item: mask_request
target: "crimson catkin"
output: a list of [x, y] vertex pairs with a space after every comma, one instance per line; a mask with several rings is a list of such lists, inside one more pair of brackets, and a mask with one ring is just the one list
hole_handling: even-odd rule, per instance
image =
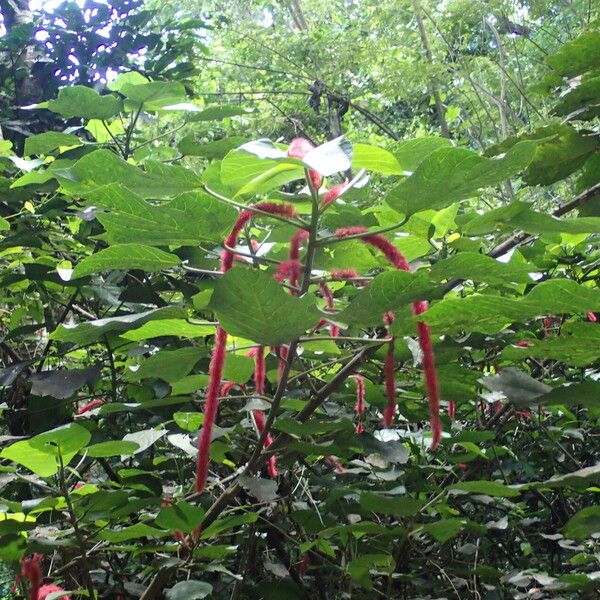
[[29, 582], [30, 590], [30, 600], [38, 600], [40, 588], [42, 580], [41, 563], [41, 554], [35, 553], [30, 557], [23, 557], [20, 561], [20, 574], [23, 579]]
[[388, 344], [388, 349], [384, 365], [384, 377], [387, 401], [387, 405], [384, 411], [383, 421], [384, 425], [388, 427], [392, 425], [397, 404], [395, 394], [395, 380], [394, 369], [395, 365], [394, 354], [394, 338], [392, 338]]
[[362, 418], [366, 410], [365, 399], [365, 381], [364, 376], [358, 374], [354, 376], [356, 384], [356, 403], [354, 409], [357, 415], [357, 419], [355, 427], [355, 432], [359, 434], [364, 432], [364, 426], [362, 422]]
[[[442, 428], [439, 414], [440, 399], [430, 329], [428, 325], [418, 320], [417, 325], [418, 340], [423, 356], [423, 366], [425, 383], [428, 394], [428, 403], [432, 436], [431, 450], [436, 448], [441, 439]], [[368, 234], [368, 229], [361, 226], [354, 226], [338, 229], [335, 233], [336, 237], [341, 238], [362, 234], [361, 241], [379, 249], [393, 266], [401, 270], [410, 271], [410, 267], [406, 259], [398, 249], [381, 234]], [[413, 303], [413, 314], [420, 315], [428, 309], [428, 302], [421, 301]], [[390, 383], [386, 376], [386, 389], [389, 397]], [[386, 357], [386, 369], [389, 369], [388, 361]], [[384, 413], [384, 423], [388, 415]]]
[[[254, 379], [255, 385], [255, 390], [257, 394], [263, 395], [265, 388], [266, 368], [264, 350], [264, 346], [257, 346], [254, 353], [255, 365]], [[265, 428], [265, 416], [263, 410], [257, 410], [253, 412], [254, 420], [259, 437]], [[276, 459], [274, 455], [268, 458], [267, 469], [269, 474], [272, 478], [277, 477]], [[263, 445], [265, 449], [271, 445], [273, 441], [271, 434], [268, 434]]]
[[[326, 305], [329, 310], [334, 310], [334, 299], [333, 294], [331, 290], [327, 284], [323, 282], [319, 286], [322, 295], [326, 302]], [[330, 325], [330, 332], [332, 337], [338, 337], [340, 332], [339, 328], [335, 325]]]
[[[216, 330], [214, 346], [209, 368], [209, 381], [204, 408], [204, 418], [203, 425], [198, 438], [198, 449], [195, 486], [198, 493], [204, 490], [208, 474], [209, 454], [213, 426], [215, 421], [218, 407], [218, 401], [226, 355], [227, 332], [219, 325]], [[253, 211], [248, 209], [241, 211], [229, 235], [225, 240], [225, 247], [234, 248], [237, 244], [239, 235], [244, 226], [256, 215]], [[254, 208], [271, 214], [292, 218], [298, 215], [293, 205], [270, 202], [263, 202], [255, 205]], [[226, 272], [232, 268], [235, 252], [226, 248], [223, 252], [221, 258], [221, 271]]]
[[331, 269], [331, 276], [332, 280], [337, 281], [342, 281], [359, 277], [358, 272], [354, 269]]
[[99, 399], [95, 399], [90, 402], [86, 404], [77, 411], [77, 415], [81, 415], [87, 412], [103, 405], [104, 404], [103, 400]]

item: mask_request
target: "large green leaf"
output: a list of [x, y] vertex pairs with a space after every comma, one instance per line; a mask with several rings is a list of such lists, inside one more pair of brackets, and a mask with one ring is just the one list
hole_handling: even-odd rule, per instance
[[355, 558], [348, 563], [346, 569], [351, 578], [364, 588], [369, 590], [373, 589], [373, 584], [371, 580], [370, 573], [371, 569], [383, 569], [387, 572], [392, 572], [395, 567], [395, 562], [393, 557], [388, 554], [364, 554]]
[[211, 594], [213, 590], [212, 584], [205, 582], [194, 580], [187, 580], [178, 583], [171, 588], [166, 593], [166, 600], [201, 600]]
[[499, 184], [523, 170], [532, 160], [535, 152], [536, 142], [527, 141], [515, 145], [500, 159], [487, 159], [474, 152], [461, 148], [443, 147], [429, 154], [420, 164], [412, 175], [404, 179], [387, 194], [386, 201], [391, 207], [404, 214], [409, 215], [422, 210], [444, 208], [455, 202], [474, 196], [481, 189]]
[[25, 141], [25, 147], [24, 152], [25, 156], [38, 155], [43, 155], [62, 146], [76, 146], [82, 144], [82, 140], [76, 135], [50, 131], [28, 137]]
[[448, 486], [446, 489], [451, 490], [458, 490], [470, 493], [486, 495], [496, 497], [500, 497], [511, 498], [519, 495], [520, 491], [516, 489], [505, 486], [507, 485], [492, 481], [482, 480], [480, 481], [466, 481]]
[[532, 279], [528, 274], [537, 270], [534, 266], [515, 263], [503, 263], [485, 255], [472, 252], [462, 252], [448, 258], [441, 260], [434, 264], [429, 275], [433, 281], [449, 280], [455, 278], [472, 280], [478, 282], [486, 282], [491, 284], [514, 283], [531, 283]]
[[119, 113], [121, 109], [121, 102], [117, 97], [111, 94], [100, 96], [96, 91], [89, 87], [77, 85], [63, 88], [59, 91], [57, 99], [48, 101], [46, 107], [51, 111], [57, 113], [66, 118], [81, 117], [89, 119], [107, 119]]
[[209, 159], [222, 159], [231, 151], [237, 148], [249, 140], [243, 137], [237, 136], [228, 137], [222, 139], [204, 143], [198, 143], [194, 141], [194, 134], [189, 134], [182, 139], [178, 144], [177, 148], [183, 155], [190, 156], [198, 156]]
[[0, 456], [22, 465], [41, 477], [49, 477], [57, 473], [60, 467], [59, 455], [64, 465], [67, 465], [76, 454], [90, 442], [91, 434], [87, 429], [75, 423], [71, 423], [38, 435], [26, 440], [19, 441], [3, 449]]
[[51, 171], [66, 192], [83, 196], [103, 185], [119, 183], [145, 198], [160, 198], [172, 196], [188, 191], [199, 188], [201, 184], [199, 179], [193, 172], [182, 167], [157, 163], [148, 162], [144, 171], [107, 150], [100, 149], [82, 157], [71, 168], [57, 169]]
[[599, 104], [600, 94], [600, 76], [586, 78], [570, 92], [564, 95], [554, 109], [555, 114], [563, 116], [567, 116], [571, 115], [579, 120], [585, 120], [593, 118], [600, 114], [600, 108]]
[[234, 208], [224, 204], [202, 192], [189, 192], [181, 195], [168, 203], [156, 206], [144, 201], [120, 184], [111, 184], [98, 189], [87, 196], [90, 203], [110, 209], [110, 212], [98, 214], [97, 217], [107, 231], [101, 237], [111, 244], [139, 243], [149, 246], [162, 246], [195, 245], [203, 241], [217, 242], [223, 239], [235, 220], [237, 214]]
[[145, 378], [159, 378], [170, 383], [177, 381], [188, 375], [194, 366], [205, 354], [204, 350], [194, 347], [187, 347], [173, 350], [162, 350], [144, 360], [138, 368], [128, 374], [129, 381], [138, 381]]
[[520, 201], [514, 201], [509, 204], [486, 212], [480, 216], [476, 216], [463, 226], [463, 233], [467, 235], [479, 235], [503, 229], [519, 229], [531, 234], [558, 234], [562, 233], [577, 234], [596, 233], [600, 232], [600, 218], [596, 217], [563, 218], [559, 219], [549, 214], [532, 210], [530, 204]]
[[263, 345], [280, 345], [297, 338], [319, 321], [319, 314], [316, 308], [314, 297], [298, 298], [290, 295], [267, 273], [256, 270], [235, 267], [218, 280], [211, 298], [210, 306], [215, 312], [222, 326], [231, 334], [248, 339]]
[[61, 325], [51, 333], [50, 337], [54, 340], [64, 342], [69, 342], [81, 345], [86, 345], [95, 342], [104, 335], [111, 333], [118, 333], [139, 327], [148, 321], [177, 318], [185, 318], [186, 314], [185, 310], [177, 307], [165, 307], [138, 313], [134, 313], [116, 317], [112, 317], [90, 321], [72, 325]]
[[72, 279], [103, 271], [117, 269], [121, 270], [138, 269], [150, 272], [155, 272], [179, 264], [180, 260], [178, 256], [166, 252], [157, 248], [134, 243], [115, 245], [100, 251], [87, 257], [77, 264], [72, 274]]
[[141, 84], [125, 83], [118, 91], [127, 97], [128, 102], [137, 105], [143, 105], [144, 109], [150, 111], [160, 109], [168, 105], [177, 103], [186, 98], [186, 94], [185, 87], [181, 83], [173, 81], [155, 81]]
[[121, 337], [134, 341], [138, 341], [161, 337], [171, 336], [191, 339], [214, 334], [215, 330], [215, 326], [211, 325], [199, 325], [191, 323], [183, 319], [162, 319], [149, 322], [134, 330], [123, 333]]
[[381, 148], [365, 144], [353, 144], [352, 169], [366, 169], [370, 171], [387, 175], [397, 175], [403, 173], [403, 169], [395, 156], [390, 152]]
[[510, 367], [504, 369], [496, 375], [485, 377], [479, 380], [480, 383], [492, 391], [503, 393], [509, 401], [518, 406], [527, 406], [534, 402], [537, 403], [539, 398], [551, 391], [550, 386], [533, 378], [526, 373], [518, 369]]
[[584, 286], [567, 279], [554, 279], [540, 283], [526, 296], [517, 298], [495, 295], [483, 295], [477, 294], [464, 298], [445, 299], [433, 305], [420, 317], [434, 326], [442, 328], [448, 332], [466, 331], [494, 332], [513, 322], [521, 322], [539, 316], [565, 313], [570, 314], [591, 311], [600, 311], [600, 290]]
[[155, 520], [155, 524], [160, 527], [169, 530], [173, 532], [178, 531], [189, 533], [195, 530], [201, 524], [204, 514], [202, 508], [189, 504], [184, 501], [180, 501], [176, 504], [162, 508]]
[[237, 116], [247, 116], [252, 114], [246, 109], [238, 105], [218, 105], [205, 108], [205, 109], [195, 113], [190, 117], [190, 121], [207, 121], [220, 120]]
[[524, 174], [525, 182], [530, 185], [548, 185], [566, 177], [581, 167], [598, 146], [598, 142], [591, 135], [584, 135], [568, 124], [559, 124], [555, 123], [537, 129], [530, 133], [518, 136], [511, 136], [501, 143], [490, 148], [486, 153], [492, 156], [507, 152], [520, 143], [529, 140], [538, 142], [532, 159]]
[[438, 137], [420, 137], [401, 142], [397, 147], [394, 154], [401, 168], [405, 172], [412, 173], [426, 157], [436, 150], [445, 147], [451, 147], [452, 143], [449, 139]]
[[429, 281], [426, 273], [422, 271], [415, 273], [398, 270], [384, 272], [376, 276], [374, 280], [354, 297], [348, 307], [335, 316], [335, 319], [348, 324], [359, 324], [363, 326], [374, 326], [383, 324], [383, 314], [388, 311], [394, 311], [412, 302], [429, 298], [435, 294], [435, 286]]
[[562, 45], [558, 51], [547, 58], [547, 62], [551, 68], [555, 70], [560, 76], [572, 76], [581, 74], [591, 69], [597, 68], [600, 63], [600, 31], [588, 31], [583, 33], [577, 38]]
[[561, 328], [561, 336], [553, 337], [547, 337], [543, 340], [533, 339], [528, 341], [529, 346], [509, 346], [503, 352], [503, 357], [510, 360], [523, 360], [529, 357], [544, 359], [553, 359], [574, 367], [584, 367], [600, 358], [600, 326], [596, 323], [577, 322], [567, 324]]
[[570, 539], [582, 540], [600, 532], [600, 506], [590, 506], [581, 510], [572, 517], [565, 525], [562, 530], [563, 534]]

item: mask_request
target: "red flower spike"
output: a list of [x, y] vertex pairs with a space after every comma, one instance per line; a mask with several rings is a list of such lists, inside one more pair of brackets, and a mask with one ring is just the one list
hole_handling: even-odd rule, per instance
[[77, 415], [81, 415], [87, 412], [103, 405], [104, 404], [103, 400], [99, 399], [95, 399], [90, 402], [82, 407], [77, 411]]
[[301, 263], [297, 260], [288, 260], [280, 263], [274, 276], [275, 280], [281, 283], [287, 280], [296, 288], [302, 268]]
[[342, 281], [360, 277], [357, 271], [353, 269], [331, 269], [331, 278], [335, 281]]
[[[326, 283], [321, 283], [319, 287], [322, 295], [326, 302], [326, 305], [329, 310], [334, 310], [334, 299], [332, 291]], [[331, 325], [330, 330], [331, 336], [335, 338], [339, 336], [340, 329], [335, 325]]]
[[30, 586], [30, 600], [38, 600], [40, 588], [42, 582], [41, 561], [41, 554], [35, 552], [30, 558], [26, 557], [21, 558], [20, 563], [20, 574], [23, 579], [28, 581]]
[[[242, 210], [239, 214], [237, 219], [229, 235], [225, 240], [225, 245], [233, 249], [237, 244], [239, 235], [244, 226], [255, 216], [260, 216], [250, 210]], [[297, 213], [294, 207], [288, 204], [279, 204], [272, 202], [263, 202], [255, 205], [254, 208], [261, 210], [268, 213], [290, 218], [297, 217]], [[221, 271], [225, 272], [232, 269], [235, 253], [226, 249], [222, 254], [221, 261]]]
[[591, 312], [587, 312], [586, 315], [589, 321], [594, 323], [598, 321], [598, 319], [595, 313], [590, 311]]
[[257, 394], [264, 395], [266, 370], [264, 350], [264, 346], [257, 346], [254, 353], [255, 365], [254, 378], [255, 390]]
[[[253, 418], [259, 437], [262, 433], [266, 424], [264, 412], [259, 410], [253, 411]], [[267, 472], [271, 478], [276, 478], [278, 475], [276, 464], [276, 459], [274, 455], [269, 457], [267, 464]], [[273, 442], [272, 434], [268, 434], [264, 443], [264, 449], [268, 448]]]
[[355, 433], [358, 434], [362, 434], [365, 430], [365, 428], [362, 422], [361, 423], [360, 421], [356, 423], [355, 428]]
[[[196, 492], [204, 491], [208, 474], [209, 453], [212, 431], [218, 407], [218, 401], [226, 353], [227, 332], [219, 326], [216, 331], [214, 347], [209, 369], [209, 381], [204, 410], [204, 421], [198, 440], [198, 451], [196, 471]], [[297, 213], [293, 205], [270, 202], [264, 202], [255, 204], [254, 208], [271, 214], [291, 218], [296, 217]], [[250, 210], [242, 210], [239, 215], [229, 235], [225, 240], [225, 245], [232, 248], [236, 246], [240, 232], [243, 228], [256, 214]], [[232, 268], [235, 253], [230, 250], [224, 250], [221, 257], [221, 271], [226, 272]]]
[[357, 401], [354, 409], [358, 416], [362, 416], [365, 412], [366, 408], [365, 403], [365, 380], [364, 376], [360, 375], [355, 375], [354, 378], [356, 382], [356, 395]]
[[448, 415], [452, 421], [455, 417], [455, 402], [452, 400], [450, 400], [448, 404]]
[[[428, 325], [422, 322], [418, 322], [417, 327], [419, 344], [423, 354], [423, 364], [425, 384], [427, 389], [432, 437], [431, 449], [435, 449], [441, 440], [442, 427], [439, 415], [439, 409], [440, 399], [430, 329]], [[379, 249], [393, 266], [401, 270], [410, 271], [409, 265], [405, 258], [395, 246], [380, 234], [371, 234], [360, 238], [363, 242]], [[338, 229], [335, 233], [335, 237], [342, 238], [354, 235], [368, 233], [368, 229], [361, 226], [356, 226]], [[418, 315], [428, 310], [428, 303], [423, 301], [413, 303], [413, 314]], [[384, 423], [390, 418], [390, 404], [384, 414]], [[386, 390], [390, 399], [390, 383], [386, 375]]]
[[[62, 587], [52, 584], [46, 584], [41, 587], [38, 592], [37, 596], [37, 600], [46, 600], [47, 596], [53, 593], [62, 592], [66, 591]], [[71, 600], [71, 595], [64, 595], [60, 597], [60, 600]]]
[[528, 347], [532, 345], [533, 344], [529, 341], [522, 340], [517, 342], [514, 344], [518, 347]]
[[201, 492], [204, 490], [208, 474], [209, 452], [211, 440], [212, 428], [215, 421], [218, 407], [218, 400], [226, 354], [227, 333], [222, 327], [218, 326], [216, 331], [214, 348], [209, 368], [209, 382], [204, 409], [204, 422], [198, 440], [198, 449], [196, 473], [196, 491]]
[[310, 557], [308, 553], [305, 553], [299, 566], [299, 570], [300, 574], [305, 575], [310, 561]]
[[[231, 391], [234, 387], [240, 385], [236, 383], [231, 381], [227, 381], [222, 384], [220, 391], [220, 396], [223, 397], [227, 396]], [[239, 386], [242, 387], [243, 390], [243, 386]]]
[[348, 186], [348, 182], [346, 181], [336, 185], [326, 191], [321, 200], [321, 207], [324, 208], [328, 207], [331, 203], [335, 201], [338, 197], [344, 193]]

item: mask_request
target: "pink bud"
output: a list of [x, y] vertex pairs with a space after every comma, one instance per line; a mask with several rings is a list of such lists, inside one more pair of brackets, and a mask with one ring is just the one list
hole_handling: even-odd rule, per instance
[[346, 181], [336, 185], [326, 191], [322, 198], [321, 202], [321, 206], [324, 208], [328, 206], [340, 196], [346, 190], [348, 186], [348, 182]]
[[294, 138], [291, 142], [288, 148], [287, 155], [294, 158], [303, 159], [308, 152], [314, 148], [313, 144], [305, 138]]
[[587, 317], [590, 322], [596, 322], [598, 321], [597, 317], [595, 313], [590, 311], [591, 312], [587, 312]]

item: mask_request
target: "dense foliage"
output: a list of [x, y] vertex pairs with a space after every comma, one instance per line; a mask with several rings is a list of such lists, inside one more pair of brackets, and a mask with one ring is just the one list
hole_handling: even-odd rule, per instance
[[[195, 21], [178, 14], [161, 33], [137, 3], [98, 12], [66, 3], [59, 13], [9, 27], [2, 48], [9, 64], [18, 55], [21, 67], [0, 74], [7, 95], [2, 110], [0, 226], [0, 382], [2, 430], [0, 458], [0, 557], [17, 575], [15, 592], [26, 598], [86, 597], [195, 599], [200, 598], [594, 598], [599, 591], [600, 373], [600, 206], [600, 36], [590, 3], [573, 3], [569, 15], [546, 8], [553, 41], [503, 12], [510, 2], [497, 2], [495, 19], [465, 13], [438, 22], [425, 3], [379, 4], [360, 16], [377, 31], [411, 34], [402, 50], [378, 36], [379, 47], [364, 48], [361, 27], [342, 27], [330, 11], [355, 11], [366, 3], [320, 3], [308, 19], [297, 0], [283, 4], [299, 35], [285, 36], [277, 7], [244, 2], [249, 14], [217, 6]], [[77, 32], [86, 73], [68, 66], [57, 47], [36, 41], [29, 63], [30, 32], [41, 24]], [[56, 64], [30, 107], [11, 99], [41, 61]], [[288, 68], [249, 69], [268, 50], [305, 72], [301, 93], [290, 93]], [[368, 62], [378, 49], [420, 72], [396, 94], [395, 67]], [[242, 81], [270, 92], [229, 97], [226, 86]], [[268, 15], [266, 41], [239, 29]], [[106, 55], [90, 40], [104, 25], [111, 36]], [[508, 79], [513, 61], [519, 62], [519, 85]], [[424, 19], [440, 26], [430, 44]], [[498, 56], [503, 69], [499, 80], [489, 70]], [[442, 42], [452, 61], [436, 64]], [[343, 41], [327, 54], [335, 29]], [[202, 54], [210, 69], [191, 65]], [[532, 20], [543, 7], [527, 4]]]

